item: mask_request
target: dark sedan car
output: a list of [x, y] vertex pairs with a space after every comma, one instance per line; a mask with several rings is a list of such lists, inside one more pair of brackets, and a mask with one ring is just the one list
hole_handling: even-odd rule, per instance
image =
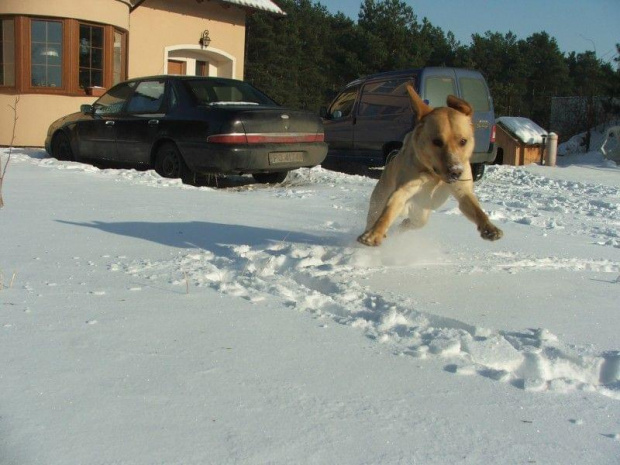
[[197, 174], [252, 174], [258, 182], [282, 182], [290, 169], [319, 165], [324, 159], [327, 152], [321, 119], [308, 112], [283, 108], [248, 83], [231, 79], [184, 76], [155, 76], [129, 80], [116, 85], [91, 105], [83, 105], [80, 112], [61, 118], [50, 125], [45, 143], [46, 151], [57, 159], [83, 161], [103, 161], [152, 167], [163, 177], [190, 179]]

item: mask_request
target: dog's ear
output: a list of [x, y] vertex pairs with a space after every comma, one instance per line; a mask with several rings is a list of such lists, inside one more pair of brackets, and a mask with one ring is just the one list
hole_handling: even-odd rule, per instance
[[473, 113], [473, 109], [468, 102], [453, 95], [449, 95], [447, 98], [447, 106], [456, 110], [466, 115], [467, 116], [471, 116]]
[[432, 111], [432, 108], [423, 101], [410, 83], [406, 83], [406, 89], [412, 102], [414, 110], [416, 114], [416, 120], [419, 121], [426, 115]]

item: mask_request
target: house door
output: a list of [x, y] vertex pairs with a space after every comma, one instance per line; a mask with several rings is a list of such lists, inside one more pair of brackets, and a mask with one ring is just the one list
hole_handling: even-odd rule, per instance
[[186, 75], [186, 61], [168, 60], [168, 74], [179, 75]]
[[206, 61], [201, 60], [197, 60], [196, 63], [196, 76], [209, 76], [209, 63]]

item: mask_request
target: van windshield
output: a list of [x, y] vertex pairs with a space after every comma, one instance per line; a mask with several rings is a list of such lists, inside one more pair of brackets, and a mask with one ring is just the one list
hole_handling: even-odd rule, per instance
[[483, 82], [479, 79], [462, 77], [458, 80], [462, 91], [462, 98], [468, 102], [473, 108], [475, 112], [490, 112], [490, 104], [486, 87]]

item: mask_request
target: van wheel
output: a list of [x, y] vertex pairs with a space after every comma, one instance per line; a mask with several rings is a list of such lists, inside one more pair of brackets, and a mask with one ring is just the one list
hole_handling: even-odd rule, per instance
[[283, 182], [286, 178], [288, 173], [289, 172], [286, 171], [282, 172], [260, 173], [254, 173], [252, 175], [256, 182], [264, 184], [274, 184]]
[[473, 163], [475, 164], [471, 164], [471, 166], [473, 181], [476, 182], [480, 180], [483, 176], [485, 171], [485, 164], [481, 163]]

